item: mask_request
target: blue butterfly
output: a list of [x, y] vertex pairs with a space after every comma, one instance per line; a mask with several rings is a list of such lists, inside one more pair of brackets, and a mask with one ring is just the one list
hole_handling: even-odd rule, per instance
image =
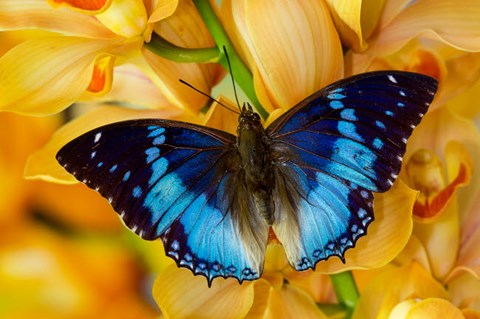
[[187, 123], [157, 119], [132, 120], [99, 127], [71, 141], [58, 152], [57, 159], [61, 165], [78, 179], [107, 198], [129, 228], [146, 240], [162, 239], [166, 252], [177, 264], [207, 278], [209, 285], [215, 277], [235, 277], [239, 282], [261, 277], [269, 234], [272, 230], [283, 245], [291, 266], [299, 271], [314, 268], [318, 262], [335, 255], [343, 261], [346, 250], [355, 246], [356, 241], [366, 234], [368, 225], [373, 221], [373, 192], [385, 192], [392, 186], [399, 173], [408, 138], [427, 110], [437, 89], [437, 80], [423, 75], [394, 71], [380, 71], [353, 76], [326, 87], [301, 102], [264, 129], [257, 113], [248, 105], [242, 107], [236, 136], [214, 129]]

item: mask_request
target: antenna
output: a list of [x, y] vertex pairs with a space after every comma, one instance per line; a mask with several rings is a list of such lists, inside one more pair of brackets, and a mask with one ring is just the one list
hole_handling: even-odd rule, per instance
[[218, 103], [218, 104], [232, 112], [237, 113], [235, 114], [239, 114], [241, 113], [236, 110], [232, 109], [222, 103], [209, 95], [201, 91], [194, 87], [190, 84], [181, 79], [179, 79], [180, 82], [185, 85], [189, 87], [197, 92], [201, 94]]
[[230, 61], [225, 45], [223, 45], [223, 51], [224, 51], [228, 66], [231, 77], [233, 89], [238, 108], [241, 109], [237, 93], [232, 69]]

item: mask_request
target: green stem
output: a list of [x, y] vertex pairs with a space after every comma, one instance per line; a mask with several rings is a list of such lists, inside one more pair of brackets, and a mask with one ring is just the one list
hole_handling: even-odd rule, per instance
[[[235, 72], [234, 77], [237, 82], [261, 116], [264, 120], [268, 115], [268, 114], [259, 102], [254, 89], [253, 77], [249, 70], [239, 56], [214, 11], [209, 0], [192, 0], [207, 27], [219, 49], [225, 48], [228, 54], [233, 72]], [[227, 71], [229, 70], [226, 58], [223, 56], [219, 62]]]
[[333, 318], [345, 318], [347, 315], [348, 311], [345, 305], [341, 304], [323, 304], [317, 303], [317, 305], [320, 309], [328, 318], [332, 317]]
[[350, 317], [357, 303], [359, 296], [358, 292], [352, 273], [349, 271], [336, 274], [330, 276], [337, 298], [338, 302], [346, 306], [348, 310], [348, 316]]
[[216, 47], [210, 48], [204, 48], [194, 49], [182, 48], [174, 45], [155, 33], [152, 33], [152, 38], [149, 43], [145, 43], [145, 47], [157, 55], [176, 62], [191, 63], [189, 62], [200, 63], [212, 63], [219, 62], [223, 56], [220, 51]]

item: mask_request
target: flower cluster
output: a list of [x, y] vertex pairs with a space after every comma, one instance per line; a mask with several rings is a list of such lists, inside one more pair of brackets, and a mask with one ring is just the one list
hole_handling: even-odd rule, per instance
[[[476, 124], [480, 107], [480, 1], [466, 0], [460, 6], [449, 0], [382, 1], [332, 1], [224, 0], [218, 5], [206, 0], [2, 0], [0, 4], [0, 121], [2, 125], [0, 167], [0, 215], [1, 243], [7, 248], [0, 250], [0, 297], [8, 307], [0, 309], [0, 316], [25, 317], [41, 314], [46, 317], [156, 317], [154, 308], [141, 299], [140, 286], [151, 271], [159, 273], [153, 285], [153, 297], [166, 317], [283, 318], [480, 318], [480, 133]], [[228, 69], [222, 47], [229, 51], [233, 73], [246, 98], [254, 104], [267, 125], [298, 102], [336, 80], [362, 72], [389, 69], [411, 71], [429, 75], [439, 80], [439, 90], [428, 112], [409, 140], [400, 176], [390, 191], [375, 195], [375, 220], [354, 248], [347, 251], [344, 264], [337, 258], [318, 263], [315, 271], [296, 272], [289, 266], [280, 244], [269, 245], [262, 278], [239, 285], [234, 279], [216, 279], [209, 289], [204, 278], [195, 276], [162, 257], [161, 243], [144, 243], [125, 233], [107, 203], [78, 183], [54, 159], [62, 145], [95, 127], [127, 119], [150, 118], [175, 119], [209, 126], [235, 133], [237, 116], [177, 81], [181, 78], [202, 92], [220, 92], [219, 102], [234, 107], [229, 81], [221, 82]]]

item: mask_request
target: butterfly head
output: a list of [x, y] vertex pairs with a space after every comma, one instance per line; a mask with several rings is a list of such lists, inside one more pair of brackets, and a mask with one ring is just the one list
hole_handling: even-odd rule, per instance
[[245, 103], [241, 109], [241, 113], [239, 117], [238, 134], [242, 130], [251, 130], [256, 131], [263, 130], [263, 128], [259, 114], [254, 111], [250, 104], [246, 103]]

